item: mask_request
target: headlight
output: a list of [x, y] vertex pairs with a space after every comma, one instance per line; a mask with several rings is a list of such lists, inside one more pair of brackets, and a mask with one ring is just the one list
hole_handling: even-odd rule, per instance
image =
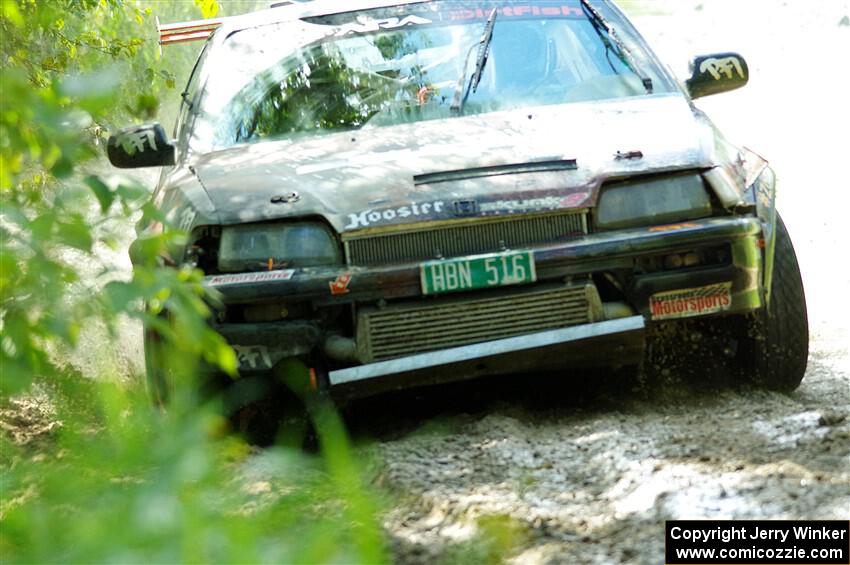
[[712, 206], [701, 175], [697, 173], [688, 173], [669, 176], [627, 180], [603, 186], [595, 214], [595, 226], [599, 229], [613, 229], [654, 225], [707, 217], [712, 214]]
[[228, 226], [222, 227], [218, 258], [218, 271], [223, 272], [238, 272], [264, 270], [268, 268], [270, 259], [274, 268], [293, 267], [309, 267], [340, 264], [343, 260], [335, 236], [328, 227], [320, 223], [269, 223]]

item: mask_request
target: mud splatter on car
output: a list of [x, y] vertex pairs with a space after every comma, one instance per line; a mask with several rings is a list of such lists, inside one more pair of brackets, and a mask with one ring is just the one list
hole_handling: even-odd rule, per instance
[[[786, 391], [796, 389], [804, 375], [808, 349], [806, 306], [796, 255], [775, 204], [775, 175], [762, 156], [731, 144], [691, 100], [744, 86], [750, 77], [746, 59], [733, 51], [696, 56], [691, 78], [680, 86], [614, 3], [581, 0], [438, 2], [303, 3], [214, 22], [163, 27], [162, 42], [208, 36], [186, 90], [172, 141], [158, 124], [129, 128], [111, 137], [108, 154], [117, 167], [164, 166], [154, 199], [167, 221], [164, 228], [188, 232], [188, 241], [163, 260], [202, 267], [217, 310], [214, 327], [238, 350], [242, 375], [265, 374], [297, 363], [305, 386], [345, 399], [398, 388], [521, 371], [640, 364], [648, 355], [647, 337], [656, 325], [700, 319], [724, 328], [712, 334], [760, 386]], [[147, 331], [150, 377], [159, 388], [165, 377], [155, 354], [155, 332]]]

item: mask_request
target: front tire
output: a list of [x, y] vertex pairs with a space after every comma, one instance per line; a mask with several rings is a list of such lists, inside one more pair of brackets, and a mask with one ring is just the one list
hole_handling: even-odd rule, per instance
[[750, 328], [751, 349], [749, 362], [752, 381], [758, 386], [774, 391], [791, 392], [799, 386], [804, 376], [807, 364], [809, 338], [806, 303], [802, 280], [796, 254], [782, 218], [777, 214], [774, 268], [768, 305], [753, 316]]

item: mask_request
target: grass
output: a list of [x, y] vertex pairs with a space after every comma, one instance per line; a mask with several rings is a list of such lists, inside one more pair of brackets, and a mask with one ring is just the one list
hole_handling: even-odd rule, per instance
[[[356, 465], [339, 419], [331, 410], [320, 409], [316, 416], [323, 446], [320, 454], [310, 455], [296, 449], [276, 447], [258, 450], [227, 431], [227, 424], [213, 404], [164, 412], [150, 405], [141, 386], [82, 379], [77, 375], [67, 375], [41, 386], [56, 407], [54, 430], [21, 445], [0, 434], [0, 491], [0, 559], [3, 563], [226, 562], [356, 562], [381, 563], [387, 560], [382, 533], [376, 521], [379, 509], [364, 487], [360, 468]], [[17, 406], [6, 398], [3, 421], [8, 425]]]

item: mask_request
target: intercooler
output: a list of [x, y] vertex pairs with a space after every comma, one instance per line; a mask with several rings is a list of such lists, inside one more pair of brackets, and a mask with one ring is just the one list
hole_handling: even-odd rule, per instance
[[478, 219], [474, 221], [433, 227], [424, 230], [402, 231], [363, 236], [343, 237], [349, 265], [369, 265], [428, 260], [484, 253], [526, 246], [557, 242], [587, 234], [586, 210], [577, 212], [515, 217]]
[[388, 306], [383, 308], [360, 308], [357, 317], [357, 334], [358, 356], [365, 363], [431, 351], [581, 324], [600, 319], [601, 303], [595, 287], [589, 283], [517, 290], [501, 293], [497, 296], [459, 297]]

